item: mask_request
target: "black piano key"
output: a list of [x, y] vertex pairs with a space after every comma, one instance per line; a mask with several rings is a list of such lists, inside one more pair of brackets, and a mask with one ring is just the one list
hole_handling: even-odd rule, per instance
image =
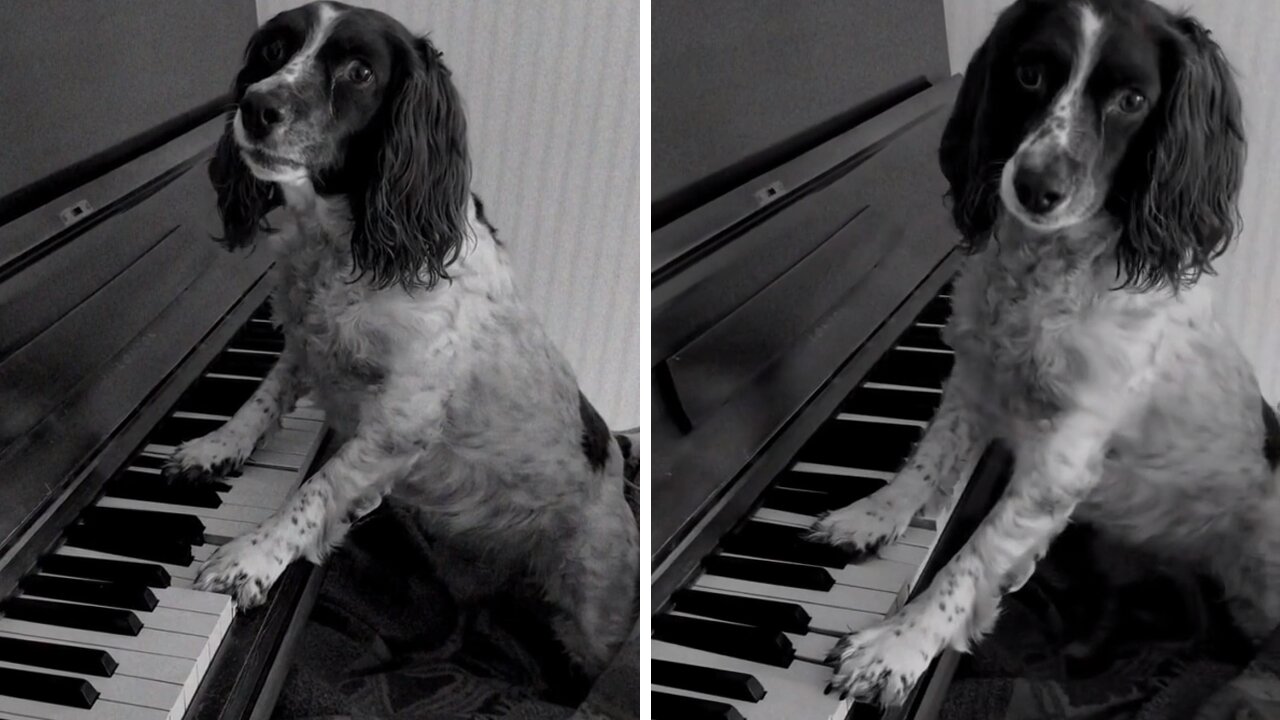
[[113, 529], [124, 535], [143, 535], [156, 538], [164, 538], [195, 545], [204, 544], [204, 524], [197, 516], [170, 512], [91, 506], [80, 514], [80, 526], [105, 529]]
[[0, 636], [0, 661], [46, 668], [67, 672], [102, 677], [111, 677], [119, 665], [107, 650], [58, 644], [36, 640], [31, 640]]
[[800, 604], [761, 598], [753, 598], [689, 589], [683, 589], [674, 594], [672, 607], [674, 611], [785, 632], [800, 634], [808, 634], [811, 617]]
[[936, 413], [942, 397], [940, 393], [919, 392], [860, 387], [853, 391], [841, 404], [841, 412], [923, 421], [929, 422]]
[[0, 667], [0, 695], [59, 705], [84, 709], [91, 709], [98, 698], [100, 693], [84, 678], [69, 677]]
[[843, 568], [852, 560], [852, 554], [840, 548], [804, 539], [805, 529], [768, 523], [752, 521], [743, 524], [740, 528], [723, 539], [720, 548], [726, 552], [756, 558], [796, 562], [838, 569]]
[[775, 480], [772, 488], [821, 493], [831, 496], [845, 505], [872, 494], [885, 485], [884, 481], [876, 479], [806, 472], [788, 471]]
[[7, 600], [3, 606], [3, 616], [16, 620], [122, 635], [138, 636], [143, 626], [138, 616], [129, 610], [78, 605], [20, 597]]
[[175, 405], [176, 410], [228, 416], [232, 415], [249, 399], [260, 384], [256, 379], [201, 377], [189, 387]]
[[949, 299], [944, 297], [939, 296], [930, 301], [922, 311], [920, 315], [916, 318], [916, 322], [920, 322], [934, 324], [946, 324], [950, 317], [951, 311], [951, 304]]
[[806, 443], [795, 458], [799, 461], [843, 467], [890, 472], [896, 472], [903, 464], [922, 433], [919, 427], [833, 419], [822, 425]]
[[952, 349], [943, 339], [941, 327], [911, 325], [898, 340], [896, 345], [931, 349], [946, 350]]
[[218, 429], [224, 421], [213, 419], [176, 417], [167, 417], [158, 424], [147, 438], [147, 442], [158, 444], [176, 446], [188, 440], [199, 438]]
[[267, 323], [251, 322], [244, 327], [233, 339], [228, 346], [232, 348], [267, 351], [279, 353], [283, 351], [285, 340], [281, 331]]
[[269, 299], [262, 303], [259, 307], [255, 309], [251, 315], [251, 319], [270, 320], [272, 316], [272, 307]]
[[795, 650], [789, 639], [782, 633], [774, 630], [731, 624], [697, 618], [667, 615], [661, 615], [653, 619], [652, 637], [657, 640], [777, 667], [789, 667], [795, 656]]
[[51, 554], [42, 558], [39, 564], [41, 569], [47, 573], [77, 578], [103, 580], [113, 582], [139, 584], [154, 588], [165, 588], [170, 586], [171, 579], [164, 567], [155, 564]]
[[250, 353], [222, 352], [207, 368], [206, 373], [226, 374], [259, 378], [264, 378], [278, 359], [273, 355]]
[[691, 698], [653, 690], [651, 694], [651, 720], [746, 720], [737, 709], [730, 705], [713, 701]]
[[820, 567], [802, 565], [739, 557], [711, 556], [704, 561], [704, 569], [707, 574], [773, 585], [826, 592], [834, 586], [834, 579], [828, 571]]
[[954, 361], [954, 355], [949, 353], [933, 353], [894, 349], [884, 355], [866, 377], [866, 381], [920, 387], [940, 389], [949, 375]]
[[770, 488], [762, 496], [761, 506], [766, 508], [803, 515], [818, 516], [830, 511], [842, 508], [850, 503], [841, 496], [825, 493], [783, 488]]
[[70, 546], [137, 559], [183, 566], [187, 566], [193, 564], [192, 544], [168, 538], [147, 537], [145, 532], [138, 534], [119, 535], [110, 528], [80, 526], [69, 527], [66, 534], [66, 543]]
[[44, 575], [33, 575], [21, 580], [21, 587], [25, 595], [83, 603], [131, 610], [148, 611], [154, 610], [158, 603], [156, 596], [147, 586], [141, 584], [79, 579]]
[[757, 702], [765, 696], [766, 692], [760, 681], [750, 674], [663, 660], [653, 660], [651, 664], [651, 680], [653, 684], [748, 702]]
[[126, 469], [111, 479], [104, 487], [104, 495], [112, 497], [204, 508], [216, 508], [221, 506], [222, 500], [215, 488], [202, 484], [168, 482], [163, 476]]

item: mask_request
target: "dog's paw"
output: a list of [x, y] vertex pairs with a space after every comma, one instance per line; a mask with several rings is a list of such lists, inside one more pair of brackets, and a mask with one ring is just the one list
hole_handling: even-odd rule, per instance
[[919, 624], [894, 616], [876, 625], [850, 634], [837, 642], [827, 659], [827, 664], [833, 667], [835, 675], [825, 691], [839, 693], [842, 699], [849, 697], [866, 700], [877, 700], [883, 707], [900, 706], [940, 649], [936, 642], [932, 642], [930, 632]]
[[166, 463], [163, 470], [165, 478], [172, 482], [202, 483], [218, 480], [240, 469], [254, 449], [257, 440], [229, 431], [224, 427], [207, 435], [183, 443], [177, 447]]
[[828, 513], [822, 517], [810, 528], [809, 539], [841, 547], [862, 554], [873, 553], [881, 547], [895, 541], [909, 525], [912, 514], [881, 499], [878, 493], [859, 500], [845, 508]]
[[202, 567], [194, 584], [196, 589], [231, 594], [237, 606], [242, 610], [258, 606], [265, 601], [268, 591], [287, 566], [285, 550], [257, 532], [253, 532], [238, 538], [218, 549]]

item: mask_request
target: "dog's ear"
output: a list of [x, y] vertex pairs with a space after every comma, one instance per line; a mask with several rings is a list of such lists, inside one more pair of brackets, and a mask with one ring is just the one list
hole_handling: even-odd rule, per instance
[[989, 136], [986, 114], [987, 100], [992, 81], [991, 68], [996, 50], [995, 30], [976, 52], [969, 63], [949, 119], [943, 132], [939, 150], [940, 168], [949, 184], [948, 197], [951, 203], [953, 219], [967, 246], [979, 242], [995, 221], [998, 212], [1001, 158], [994, 157], [995, 148]]
[[448, 279], [447, 268], [456, 257], [466, 233], [466, 209], [470, 183], [470, 165], [466, 140], [466, 123], [461, 100], [436, 49], [424, 39], [416, 41], [412, 57], [404, 59], [408, 72], [391, 103], [382, 128], [382, 135], [364, 191], [352, 193], [353, 227], [351, 246], [355, 268], [376, 287], [432, 288], [441, 278]]
[[223, 236], [215, 239], [229, 249], [236, 249], [251, 245], [258, 231], [269, 229], [265, 219], [268, 212], [281, 203], [276, 186], [258, 179], [251, 172], [242, 159], [233, 134], [234, 110], [227, 118], [225, 130], [217, 145], [208, 167], [208, 173], [217, 197], [217, 208], [223, 224]]
[[1175, 288], [1195, 282], [1203, 272], [1212, 272], [1211, 262], [1223, 253], [1241, 226], [1237, 203], [1246, 153], [1241, 100], [1229, 63], [1206, 29], [1190, 17], [1179, 17], [1174, 20], [1175, 35], [1169, 45], [1166, 74], [1174, 77], [1144, 128], [1125, 179], [1116, 185], [1133, 189], [1130, 197], [1120, 197], [1121, 212], [1127, 223], [1118, 250], [1121, 273], [1127, 285], [1144, 289], [1167, 284]]

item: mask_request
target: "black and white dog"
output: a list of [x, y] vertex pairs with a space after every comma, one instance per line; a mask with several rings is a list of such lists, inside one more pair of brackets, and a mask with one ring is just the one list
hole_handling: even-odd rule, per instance
[[229, 247], [258, 244], [276, 257], [272, 306], [287, 341], [281, 358], [249, 402], [222, 429], [178, 447], [167, 469], [171, 476], [195, 481], [220, 476], [239, 465], [301, 395], [311, 392], [342, 441], [334, 456], [259, 529], [220, 548], [198, 574], [197, 587], [230, 592], [241, 607], [258, 604], [286, 566], [299, 557], [318, 562], [342, 539], [350, 523], [392, 493], [414, 504], [447, 547], [503, 570], [513, 583], [532, 584], [558, 612], [553, 627], [574, 660], [590, 675], [601, 669], [631, 627], [638, 585], [637, 525], [624, 496], [624, 451], [580, 390], [570, 367], [516, 294], [507, 257], [471, 191], [466, 126], [462, 105], [438, 50], [383, 13], [323, 1], [280, 14], [263, 25], [249, 43], [235, 86], [237, 108], [210, 167]]
[[864, 550], [894, 539], [924, 504], [948, 495], [957, 473], [993, 437], [1007, 442], [1016, 459], [1008, 489], [966, 544], [918, 597], [893, 616], [845, 637], [832, 651], [833, 690], [899, 703], [938, 652], [949, 646], [962, 650], [993, 627], [1002, 595], [1023, 585], [1051, 541], [1075, 517], [1119, 538], [1205, 569], [1223, 584], [1235, 618], [1244, 630], [1259, 638], [1280, 622], [1280, 430], [1245, 358], [1211, 312], [1209, 288], [1198, 281], [1234, 237], [1239, 224], [1236, 202], [1246, 152], [1239, 94], [1223, 52], [1199, 23], [1146, 0], [1020, 0], [1006, 10], [972, 60], [941, 143], [940, 162], [950, 187], [954, 218], [970, 253], [953, 288], [953, 314], [944, 335], [956, 355], [939, 411], [904, 470], [879, 492], [818, 521], [815, 536]]

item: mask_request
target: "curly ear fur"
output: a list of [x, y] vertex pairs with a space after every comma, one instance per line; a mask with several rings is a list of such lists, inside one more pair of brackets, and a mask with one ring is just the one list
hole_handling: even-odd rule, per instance
[[994, 31], [969, 61], [962, 85], [942, 135], [939, 152], [940, 167], [949, 184], [947, 196], [951, 203], [954, 223], [963, 236], [962, 246], [971, 250], [976, 248], [993, 224], [999, 211], [999, 195], [1000, 177], [1005, 157], [996, 155], [992, 135], [986, 127], [986, 102], [995, 42]]
[[376, 287], [432, 288], [441, 278], [448, 279], [447, 268], [457, 255], [466, 233], [466, 208], [470, 184], [470, 166], [466, 141], [466, 124], [462, 103], [437, 50], [421, 38], [404, 65], [410, 69], [385, 118], [383, 134], [365, 191], [353, 193], [352, 208], [354, 224], [351, 247], [355, 268]]
[[217, 207], [224, 226], [224, 236], [213, 238], [230, 250], [241, 248], [252, 244], [256, 232], [269, 229], [265, 219], [268, 211], [281, 204], [278, 188], [272, 183], [265, 182], [255, 177], [244, 162], [234, 138], [232, 128], [235, 114], [234, 109], [227, 119], [225, 130], [209, 163], [208, 174], [217, 196]]
[[1119, 217], [1127, 223], [1118, 248], [1119, 270], [1126, 285], [1140, 289], [1166, 285], [1176, 288], [1195, 283], [1204, 272], [1212, 273], [1211, 262], [1224, 252], [1241, 227], [1237, 202], [1246, 152], [1240, 96], [1228, 62], [1208, 31], [1192, 18], [1180, 16], [1173, 21], [1177, 34], [1170, 46], [1174, 80], [1144, 130], [1145, 138], [1135, 138], [1135, 151], [1113, 186]]

